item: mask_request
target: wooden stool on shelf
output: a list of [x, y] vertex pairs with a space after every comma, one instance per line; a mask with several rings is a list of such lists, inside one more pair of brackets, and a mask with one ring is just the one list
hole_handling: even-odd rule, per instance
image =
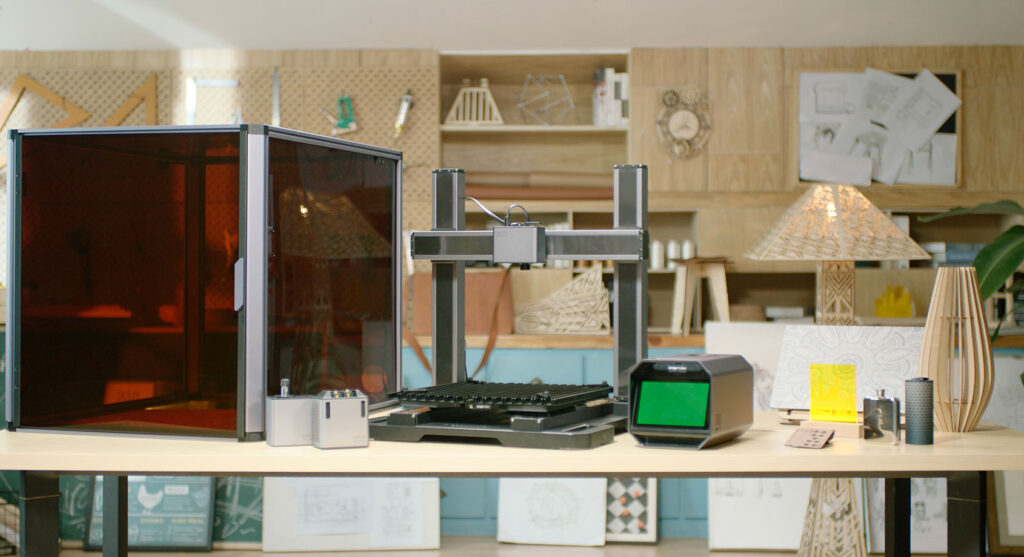
[[713, 316], [719, 321], [726, 322], [730, 320], [725, 268], [727, 261], [726, 257], [696, 257], [688, 259], [671, 259], [676, 263], [671, 328], [671, 335], [689, 335], [691, 322], [697, 297], [697, 284], [699, 279], [708, 278], [708, 292], [712, 302]]

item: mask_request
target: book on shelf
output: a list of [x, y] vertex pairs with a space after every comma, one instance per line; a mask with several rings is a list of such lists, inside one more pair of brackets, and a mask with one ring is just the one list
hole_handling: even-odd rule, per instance
[[614, 68], [608, 67], [594, 71], [593, 113], [593, 122], [595, 126], [611, 126], [620, 127], [628, 124], [629, 110], [629, 74], [624, 72], [615, 72]]

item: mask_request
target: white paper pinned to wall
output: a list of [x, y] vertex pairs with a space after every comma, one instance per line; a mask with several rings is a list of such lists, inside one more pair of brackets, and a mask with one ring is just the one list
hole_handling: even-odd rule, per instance
[[438, 478], [344, 478], [326, 477], [292, 478], [269, 477], [264, 479], [263, 515], [263, 550], [268, 552], [285, 551], [328, 551], [370, 549], [431, 549], [440, 547], [440, 487]]
[[607, 480], [603, 478], [500, 478], [499, 484], [498, 527], [497, 539], [502, 542], [533, 544], [597, 546], [605, 545]]
[[905, 147], [916, 150], [930, 139], [961, 104], [961, 100], [931, 72], [925, 69], [916, 76], [911, 86], [900, 89], [897, 97], [881, 119], [881, 123], [886, 126]]

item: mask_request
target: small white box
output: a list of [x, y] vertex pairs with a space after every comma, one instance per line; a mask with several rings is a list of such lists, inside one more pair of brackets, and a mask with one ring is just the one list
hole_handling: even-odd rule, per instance
[[321, 449], [363, 447], [368, 446], [368, 396], [356, 389], [324, 390], [313, 401], [313, 445]]
[[307, 445], [312, 444], [312, 432], [313, 404], [317, 397], [310, 395], [300, 395], [298, 396], [276, 396], [268, 397], [266, 403], [266, 443], [271, 446], [284, 446]]

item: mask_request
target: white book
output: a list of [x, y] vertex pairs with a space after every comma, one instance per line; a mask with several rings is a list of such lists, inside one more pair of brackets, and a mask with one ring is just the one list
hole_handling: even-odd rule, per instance
[[614, 98], [614, 112], [613, 117], [614, 125], [620, 126], [624, 126], [628, 124], [629, 112], [629, 73], [616, 73], [615, 76], [613, 96]]

